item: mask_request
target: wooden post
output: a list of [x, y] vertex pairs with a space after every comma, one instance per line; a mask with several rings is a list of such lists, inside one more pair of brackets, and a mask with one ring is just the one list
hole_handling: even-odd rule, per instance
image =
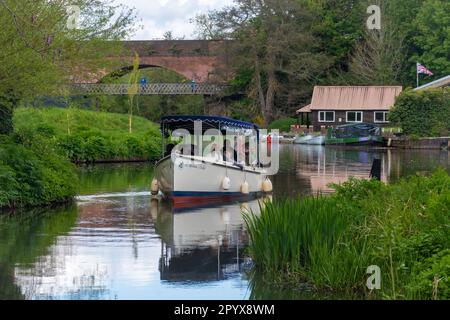
[[370, 178], [377, 179], [375, 180], [381, 181], [381, 159], [374, 159], [373, 162], [370, 175]]

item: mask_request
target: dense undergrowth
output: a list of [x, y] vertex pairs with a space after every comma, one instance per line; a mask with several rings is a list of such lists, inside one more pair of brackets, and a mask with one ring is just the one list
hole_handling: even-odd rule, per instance
[[23, 141], [20, 136], [16, 135], [10, 136], [0, 135], [0, 208], [16, 208], [47, 205], [52, 203], [63, 202], [67, 201], [75, 195], [77, 182], [77, 177], [74, 166], [70, 162], [60, 155], [42, 139], [38, 136], [29, 141]]
[[[246, 213], [246, 219], [251, 241], [249, 252], [255, 263], [257, 271], [274, 284], [298, 288], [301, 283], [307, 283], [318, 291], [339, 293], [366, 298], [401, 299], [450, 299], [450, 178], [444, 170], [439, 170], [431, 176], [415, 176], [390, 186], [377, 181], [353, 180], [336, 187], [336, 193], [330, 196], [310, 197], [265, 203], [260, 216]], [[367, 268], [374, 265], [381, 268], [381, 289], [369, 290], [366, 285], [368, 277]]]

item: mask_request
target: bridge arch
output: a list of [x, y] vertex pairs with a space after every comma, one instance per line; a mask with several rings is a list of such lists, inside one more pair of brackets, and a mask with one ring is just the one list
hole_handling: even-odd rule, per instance
[[[103, 75], [98, 79], [98, 83], [102, 83], [106, 79], [118, 79], [128, 74], [132, 71], [133, 67], [132, 65], [127, 65], [122, 67], [121, 67], [109, 73]], [[188, 78], [184, 75], [179, 73], [174, 70], [169, 69], [163, 66], [158, 65], [154, 65], [140, 64], [138, 69], [142, 71], [142, 70], [155, 69], [163, 69], [173, 73], [179, 75], [179, 76], [187, 79]]]
[[[108, 58], [119, 61], [124, 66], [116, 70], [104, 70], [98, 74], [90, 74], [90, 78], [87, 82], [99, 82], [108, 75], [118, 73], [129, 71], [133, 63], [134, 52], [138, 52], [141, 68], [154, 67], [158, 67], [173, 71], [183, 76], [187, 79], [199, 82], [224, 82], [218, 75], [224, 68], [228, 70], [228, 62], [227, 55], [222, 48], [228, 46], [227, 41], [180, 40], [170, 40], [166, 41], [124, 41], [125, 53], [117, 57]], [[87, 81], [76, 81], [79, 82], [85, 82]]]

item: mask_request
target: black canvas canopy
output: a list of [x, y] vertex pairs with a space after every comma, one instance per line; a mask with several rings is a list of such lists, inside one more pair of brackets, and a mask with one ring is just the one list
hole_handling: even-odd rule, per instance
[[228, 130], [254, 130], [259, 131], [259, 127], [252, 123], [219, 116], [206, 116], [184, 115], [178, 116], [167, 116], [161, 118], [161, 130], [163, 134], [167, 136], [167, 130], [172, 131], [178, 129], [185, 129], [194, 134], [194, 126], [195, 122], [200, 121], [202, 124], [202, 133], [209, 129], [217, 129], [222, 132], [226, 132]]

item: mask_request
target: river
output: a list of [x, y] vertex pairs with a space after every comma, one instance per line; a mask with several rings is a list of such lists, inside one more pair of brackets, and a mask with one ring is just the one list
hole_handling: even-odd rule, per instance
[[[116, 164], [79, 167], [79, 192], [75, 203], [51, 209], [36, 209], [18, 214], [0, 216], [0, 299], [233, 299], [312, 298], [306, 290], [293, 292], [270, 287], [256, 277], [251, 280], [252, 263], [244, 252], [248, 241], [241, 210], [252, 210], [257, 214], [259, 209], [258, 200], [242, 203], [231, 203], [220, 206], [174, 211], [168, 202], [152, 201], [148, 192], [153, 169], [151, 164]], [[280, 172], [272, 178], [274, 186], [273, 198], [302, 196], [333, 191], [328, 184], [344, 182], [351, 176], [368, 178], [373, 159], [378, 158], [382, 160], [382, 180], [388, 183], [413, 174], [429, 172], [440, 166], [450, 171], [450, 152], [445, 151], [345, 149], [334, 147], [287, 145], [280, 149]]]

